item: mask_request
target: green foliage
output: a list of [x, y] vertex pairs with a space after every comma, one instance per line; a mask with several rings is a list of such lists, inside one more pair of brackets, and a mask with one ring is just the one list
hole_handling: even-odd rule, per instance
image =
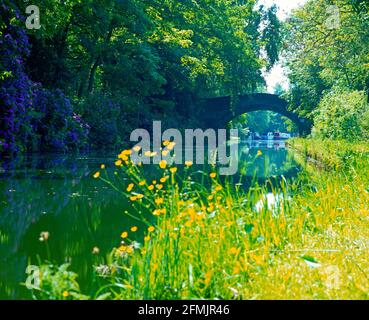
[[[369, 16], [368, 6], [365, 1], [338, 0], [334, 1], [324, 0], [310, 0], [300, 9], [295, 11], [286, 25], [287, 31], [286, 48], [287, 64], [290, 71], [289, 76], [292, 86], [290, 94], [292, 107], [300, 112], [300, 114], [312, 117], [314, 110], [318, 105], [324, 93], [335, 88], [339, 88], [369, 92], [369, 30], [368, 26]], [[334, 16], [328, 7], [334, 4], [339, 9], [338, 16]], [[331, 19], [336, 20], [337, 25], [328, 25]]]
[[[255, 0], [236, 1], [220, 0], [179, 1], [139, 0], [116, 1], [112, 0], [62, 1], [36, 0], [32, 3], [41, 7], [41, 29], [28, 31], [32, 45], [31, 55], [27, 62], [27, 68], [31, 78], [49, 88], [60, 88], [77, 102], [78, 108], [84, 105], [81, 115], [92, 127], [90, 138], [94, 145], [100, 145], [102, 141], [117, 142], [127, 139], [114, 123], [111, 135], [118, 133], [119, 137], [106, 139], [104, 133], [99, 140], [99, 133], [107, 129], [114, 120], [102, 102], [107, 97], [118, 109], [116, 115], [130, 120], [133, 127], [146, 126], [153, 118], [160, 119], [171, 118], [173, 123], [179, 123], [185, 128], [194, 118], [200, 96], [233, 95], [252, 92], [264, 83], [261, 72], [263, 67], [270, 69], [278, 59], [280, 47], [280, 26], [275, 7], [267, 10], [262, 7], [258, 8]], [[19, 8], [23, 11], [24, 3], [17, 0]], [[108, 123], [104, 123], [106, 119], [98, 114], [107, 115]]]
[[63, 264], [65, 265], [57, 266], [51, 265], [31, 266], [27, 269], [31, 271], [30, 272], [25, 284], [29, 290], [32, 290], [33, 298], [40, 300], [79, 300], [86, 300], [88, 297], [81, 294], [77, 280], [77, 276], [74, 272], [68, 271], [69, 264]]
[[331, 92], [323, 97], [315, 114], [313, 134], [321, 138], [336, 139], [345, 139], [351, 141], [364, 139], [369, 137], [368, 124], [369, 105], [365, 93], [356, 91], [349, 92], [347, 91], [339, 91], [337, 92]]
[[[252, 132], [257, 132], [260, 134], [266, 134], [269, 132], [291, 132], [296, 131], [295, 125], [292, 122], [292, 121], [281, 115], [270, 111], [259, 111], [255, 112], [252, 112], [248, 114], [245, 114], [233, 120], [231, 123], [232, 128], [236, 128], [242, 131], [246, 128]], [[246, 130], [246, 136], [248, 133]]]

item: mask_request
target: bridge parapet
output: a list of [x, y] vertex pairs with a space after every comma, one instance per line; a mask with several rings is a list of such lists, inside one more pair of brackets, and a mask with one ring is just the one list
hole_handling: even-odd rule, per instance
[[312, 124], [309, 120], [300, 117], [292, 111], [288, 109], [288, 102], [277, 95], [261, 93], [253, 94], [240, 96], [237, 106], [231, 111], [231, 97], [221, 97], [205, 99], [203, 105], [203, 107], [199, 115], [200, 119], [204, 122], [204, 126], [211, 128], [225, 128], [230, 121], [236, 117], [249, 112], [268, 110], [281, 114], [296, 123], [299, 129], [299, 133], [302, 135], [306, 135], [311, 132]]

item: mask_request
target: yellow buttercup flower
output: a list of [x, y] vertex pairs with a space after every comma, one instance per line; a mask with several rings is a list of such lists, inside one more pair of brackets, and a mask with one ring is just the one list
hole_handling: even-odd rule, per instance
[[69, 292], [68, 291], [64, 291], [62, 295], [64, 296], [62, 297], [66, 297], [65, 298], [69, 296]]
[[104, 168], [105, 170], [105, 164], [101, 164], [100, 168], [103, 170]]
[[121, 252], [125, 252], [127, 248], [127, 246], [123, 245], [121, 246], [117, 249]]
[[157, 186], [156, 184], [156, 188], [159, 190], [160, 190], [164, 187], [163, 186], [162, 184], [158, 184]]
[[176, 144], [174, 142], [170, 142], [167, 146], [168, 151], [169, 150], [173, 150]]
[[132, 151], [130, 150], [125, 150], [120, 153], [123, 155], [131, 155], [132, 153]]
[[138, 152], [142, 149], [141, 146], [135, 146], [133, 149], [133, 151]]
[[138, 228], [137, 226], [133, 226], [133, 228], [132, 226], [130, 230], [132, 231], [130, 232], [135, 232], [139, 229]]
[[170, 169], [171, 173], [173, 173], [173, 174], [177, 172], [178, 170], [178, 168], [174, 167]]
[[156, 229], [152, 226], [148, 227], [148, 232], [152, 232]]
[[127, 155], [126, 155], [122, 153], [118, 155], [118, 158], [124, 161], [128, 161], [128, 159]]
[[159, 165], [161, 169], [165, 169], [167, 165], [167, 161], [165, 160], [161, 160], [159, 164]]
[[146, 151], [144, 154], [145, 156], [150, 157], [151, 156], [151, 152], [150, 151]]
[[217, 174], [215, 173], [210, 173], [210, 177], [213, 179], [216, 178]]
[[169, 153], [169, 151], [167, 150], [163, 150], [162, 153], [163, 156], [167, 156]]
[[156, 205], [159, 205], [163, 203], [164, 201], [164, 199], [162, 198], [156, 198], [155, 201]]
[[229, 254], [236, 255], [240, 252], [240, 249], [238, 249], [234, 247], [229, 250]]
[[121, 234], [121, 238], [125, 239], [126, 238], [128, 237], [128, 232], [124, 232]]
[[142, 194], [137, 194], [136, 197], [138, 199], [143, 199], [144, 197], [144, 195]]
[[136, 201], [137, 200], [137, 196], [131, 196], [130, 199], [132, 201]]
[[151, 239], [150, 236], [145, 236], [144, 238], [144, 242], [145, 240], [146, 242], [150, 240]]
[[134, 187], [134, 184], [132, 183], [130, 184], [129, 184], [126, 190], [128, 191], [126, 192], [131, 192]]
[[193, 163], [192, 161], [185, 161], [185, 166], [190, 167], [194, 164]]
[[151, 191], [155, 188], [154, 185], [150, 185], [149, 184], [148, 189]]
[[160, 179], [161, 184], [162, 183], [165, 183], [167, 181], [168, 177], [166, 176]]
[[165, 140], [163, 143], [164, 146], [168, 146], [170, 143], [170, 141], [169, 140]]
[[144, 186], [146, 183], [146, 181], [141, 181], [140, 183], [139, 181], [139, 186]]
[[116, 166], [121, 166], [122, 164], [122, 160], [117, 160], [115, 163]]
[[96, 179], [100, 177], [100, 172], [96, 172], [96, 173], [92, 176]]
[[263, 154], [261, 150], [259, 150], [258, 149], [257, 154], [258, 157], [262, 155]]

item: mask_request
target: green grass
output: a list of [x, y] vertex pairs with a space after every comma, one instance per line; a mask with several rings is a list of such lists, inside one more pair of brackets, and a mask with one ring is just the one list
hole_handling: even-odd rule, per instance
[[[322, 163], [325, 169], [317, 170], [315, 164], [301, 162], [307, 168], [296, 182], [283, 181], [271, 187], [275, 195], [283, 195], [275, 206], [265, 205], [260, 211], [255, 208], [266, 192], [266, 188], [255, 185], [246, 191], [229, 183], [220, 181], [214, 172], [191, 172], [187, 167], [185, 179], [163, 165], [158, 169], [155, 183], [148, 181], [141, 168], [130, 163], [127, 155], [121, 155], [123, 162], [114, 178], [106, 178], [103, 173], [99, 177], [132, 200], [132, 210], [126, 213], [139, 220], [138, 224], [146, 229], [140, 247], [130, 239], [134, 233], [129, 225], [122, 232], [124, 244], [113, 250], [105, 271], [105, 276], [108, 284], [100, 289], [92, 298], [101, 297], [109, 299], [367, 299], [369, 290], [367, 247], [369, 240], [369, 147], [365, 144], [351, 144], [343, 142], [295, 139], [289, 142], [297, 151]], [[121, 175], [131, 180], [121, 186]], [[63, 291], [61, 298], [72, 298]]]

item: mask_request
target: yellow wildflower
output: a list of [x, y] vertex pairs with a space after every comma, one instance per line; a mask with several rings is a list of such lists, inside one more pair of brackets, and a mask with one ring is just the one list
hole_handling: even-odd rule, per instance
[[154, 185], [149, 185], [148, 188], [151, 192], [154, 188]]
[[127, 248], [127, 246], [123, 245], [122, 245], [117, 249], [121, 252], [125, 252]]
[[148, 227], [148, 232], [152, 232], [156, 229], [152, 226]]
[[101, 164], [100, 168], [103, 170], [104, 168], [105, 170], [105, 164]]
[[167, 147], [168, 150], [173, 150], [175, 146], [175, 143], [174, 142], [170, 142]]
[[128, 232], [124, 232], [121, 234], [121, 238], [125, 239], [126, 238], [128, 237]]
[[139, 181], [139, 186], [144, 186], [146, 183], [146, 181], [141, 181], [140, 183]]
[[164, 146], [168, 146], [171, 142], [169, 140], [165, 140], [163, 143]]
[[138, 152], [141, 150], [141, 146], [135, 146], [133, 149], [133, 151]]
[[122, 160], [117, 160], [115, 163], [116, 166], [121, 166], [122, 164]]
[[165, 160], [161, 160], [159, 164], [159, 165], [161, 169], [165, 169], [167, 165], [167, 161]]
[[210, 176], [212, 179], [216, 178], [217, 174], [216, 176], [216, 173], [211, 173]]
[[134, 187], [134, 184], [132, 183], [130, 183], [127, 188], [127, 190], [126, 188], [127, 192], [131, 192]]
[[168, 177], [169, 176], [166, 176], [160, 179], [161, 184], [162, 183], [165, 183], [167, 181]]
[[238, 249], [234, 247], [233, 247], [229, 250], [229, 254], [236, 255], [240, 252], [240, 249]]
[[138, 228], [137, 226], [133, 226], [133, 228], [132, 226], [130, 230], [133, 232], [135, 232], [139, 229]]
[[173, 174], [177, 172], [178, 168], [174, 167], [170, 169], [171, 173], [173, 173]]
[[145, 156], [150, 157], [151, 156], [151, 152], [150, 151], [146, 151], [144, 154]]
[[124, 161], [127, 161], [128, 159], [127, 155], [126, 155], [122, 153], [118, 155], [118, 158]]
[[258, 157], [262, 155], [263, 154], [261, 150], [259, 150], [258, 149], [257, 154]]
[[163, 186], [162, 184], [159, 184], [155, 186], [158, 188], [156, 189], [160, 190], [164, 187]]
[[131, 155], [132, 153], [132, 151], [130, 150], [125, 150], [120, 153], [123, 155]]
[[163, 150], [162, 153], [163, 156], [167, 156], [169, 153], [169, 151], [167, 150]]
[[131, 196], [130, 199], [132, 201], [136, 201], [137, 200], [137, 196]]
[[163, 203], [164, 201], [164, 199], [162, 198], [156, 198], [155, 201], [156, 204], [159, 205]]
[[68, 291], [64, 291], [63, 293], [63, 297], [65, 297], [65, 298], [69, 296], [69, 292]]
[[100, 172], [96, 172], [96, 173], [92, 176], [96, 179], [100, 177]]
[[150, 236], [145, 236], [144, 238], [144, 242], [145, 240], [146, 242], [150, 240], [151, 239]]
[[192, 161], [185, 161], [185, 166], [190, 167], [194, 164], [193, 163]]

